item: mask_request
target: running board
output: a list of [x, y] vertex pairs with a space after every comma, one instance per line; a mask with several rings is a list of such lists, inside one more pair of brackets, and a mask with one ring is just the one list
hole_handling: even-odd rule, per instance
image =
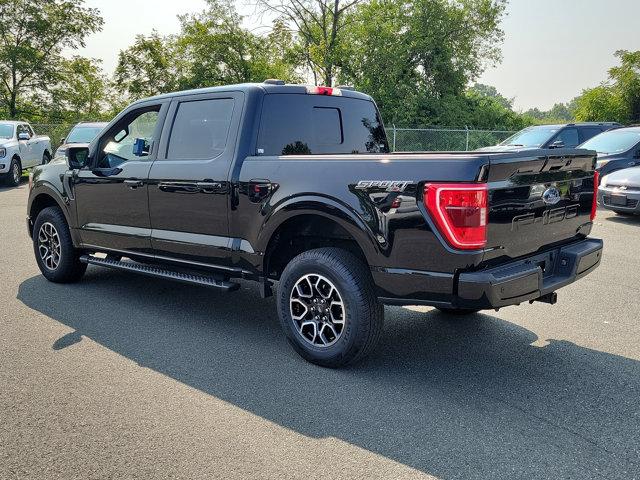
[[82, 255], [79, 260], [83, 263], [105, 267], [130, 272], [138, 273], [156, 278], [163, 278], [189, 284], [211, 287], [223, 290], [228, 292], [236, 290], [241, 286], [239, 284], [213, 277], [201, 275], [197, 275], [173, 271], [139, 263], [121, 261], [107, 258], [101, 258], [90, 255]]

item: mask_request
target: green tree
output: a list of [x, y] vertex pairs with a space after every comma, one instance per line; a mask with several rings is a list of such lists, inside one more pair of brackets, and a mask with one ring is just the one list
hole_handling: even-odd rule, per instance
[[61, 81], [51, 89], [51, 105], [50, 110], [53, 115], [70, 121], [87, 120], [95, 120], [103, 118], [104, 103], [107, 98], [108, 83], [106, 80], [106, 76], [101, 67], [101, 60], [85, 58], [80, 56], [74, 56], [71, 60], [64, 59], [59, 65], [61, 76]]
[[363, 0], [258, 0], [264, 11], [274, 14], [292, 30], [296, 32], [296, 37], [304, 63], [313, 77], [315, 84], [333, 85], [335, 79], [339, 71], [339, 67], [344, 61], [347, 36], [343, 35], [349, 23], [348, 14]]
[[640, 51], [631, 52], [624, 50], [620, 50], [614, 53], [620, 61], [620, 65], [610, 69], [608, 81], [594, 88], [584, 90], [581, 96], [576, 99], [576, 119], [582, 121], [617, 121], [623, 123], [640, 123]]
[[73, 49], [83, 46], [86, 36], [101, 29], [103, 22], [97, 9], [83, 7], [83, 0], [0, 0], [0, 102], [10, 117], [15, 118], [20, 113], [19, 106], [26, 92], [45, 92], [59, 81], [60, 75], [58, 68], [62, 59], [61, 51], [65, 48]]
[[176, 41], [177, 58], [179, 59], [179, 82], [181, 88], [195, 88], [215, 85], [262, 81], [268, 78], [278, 78], [288, 81], [296, 81], [295, 65], [291, 63], [295, 58], [291, 50], [292, 39], [290, 33], [281, 22], [277, 22], [270, 34], [264, 37], [255, 34], [242, 27], [242, 18], [228, 0], [207, 0], [207, 8], [199, 14], [180, 16], [181, 32]]
[[373, 0], [359, 5], [350, 15], [344, 42], [346, 51], [341, 65], [340, 80], [370, 94], [376, 99], [387, 122], [408, 125], [450, 124], [459, 125], [464, 119], [463, 113], [455, 109], [470, 107], [464, 97], [467, 85], [479, 76], [487, 64], [500, 60], [499, 45], [503, 37], [500, 22], [504, 14], [505, 0], [461, 0], [454, 2], [446, 0]]
[[175, 53], [174, 39], [170, 37], [163, 37], [155, 30], [148, 36], [140, 35], [136, 36], [134, 44], [119, 53], [118, 61], [113, 80], [115, 88], [124, 94], [126, 101], [131, 101], [175, 90], [177, 86], [177, 57]]

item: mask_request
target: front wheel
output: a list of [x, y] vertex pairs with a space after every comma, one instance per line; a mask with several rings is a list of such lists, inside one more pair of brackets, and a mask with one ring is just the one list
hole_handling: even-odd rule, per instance
[[56, 207], [49, 207], [42, 210], [38, 215], [34, 223], [33, 236], [34, 253], [41, 272], [49, 281], [60, 283], [68, 283], [78, 281], [86, 271], [87, 265], [79, 261], [80, 253], [73, 245], [68, 225], [62, 211]]
[[382, 305], [377, 301], [372, 278], [366, 264], [347, 251], [336, 248], [321, 248], [304, 252], [293, 258], [283, 271], [278, 289], [278, 312], [282, 327], [291, 345], [305, 359], [321, 366], [334, 368], [357, 362], [368, 354], [377, 344], [382, 330], [384, 313]]

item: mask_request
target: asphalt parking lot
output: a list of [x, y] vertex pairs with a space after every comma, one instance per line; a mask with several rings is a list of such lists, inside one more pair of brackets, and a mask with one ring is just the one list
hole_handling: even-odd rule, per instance
[[581, 281], [560, 291], [558, 305], [535, 304], [479, 314], [470, 322], [452, 322], [429, 308], [387, 308], [383, 342], [368, 360], [350, 369], [331, 371], [307, 364], [290, 349], [279, 328], [273, 299], [262, 300], [250, 283], [229, 294], [90, 267], [82, 283], [67, 286], [49, 283], [39, 274], [24, 224], [27, 185], [0, 191], [0, 478], [279, 478], [434, 478], [454, 479], [573, 478], [640, 479], [640, 219], [626, 219], [600, 210], [594, 234], [606, 240], [602, 267]]

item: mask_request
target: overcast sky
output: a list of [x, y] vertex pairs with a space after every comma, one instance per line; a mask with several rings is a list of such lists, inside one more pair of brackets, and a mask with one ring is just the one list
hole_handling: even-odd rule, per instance
[[[615, 64], [613, 54], [617, 49], [640, 50], [640, 0], [509, 0], [508, 14], [503, 23], [505, 34], [502, 63], [486, 71], [479, 81], [495, 86], [503, 95], [515, 98], [516, 109], [525, 109], [536, 106], [546, 110], [557, 102], [565, 102], [579, 94], [582, 89], [594, 86], [606, 79], [606, 70]], [[179, 29], [177, 14], [199, 11], [204, 8], [204, 0], [159, 1], [155, 0], [87, 0], [86, 4], [101, 10], [105, 23], [103, 31], [87, 39], [87, 47], [79, 52], [83, 55], [102, 59], [105, 70], [110, 74], [115, 68], [118, 52], [132, 43], [137, 33], [147, 34], [155, 29], [162, 33], [176, 33]], [[248, 17], [247, 26], [258, 27], [257, 19], [252, 20], [253, 9], [244, 0], [238, 0], [237, 5], [240, 12]]]

